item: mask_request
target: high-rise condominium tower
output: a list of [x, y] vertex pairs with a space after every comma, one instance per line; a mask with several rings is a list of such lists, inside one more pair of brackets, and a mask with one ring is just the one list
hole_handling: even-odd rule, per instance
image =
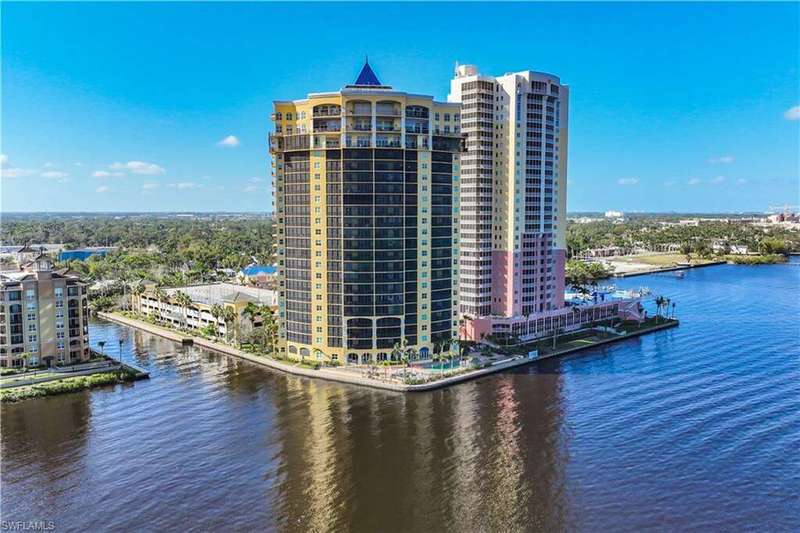
[[448, 101], [462, 104], [462, 130], [466, 135], [467, 148], [462, 158], [460, 287], [460, 311], [465, 320], [464, 336], [475, 340], [484, 334], [503, 332], [517, 318], [543, 314], [550, 315], [564, 307], [564, 282], [569, 89], [556, 76], [530, 71], [517, 72], [497, 77], [480, 75], [474, 65], [457, 66]]
[[270, 137], [270, 149], [273, 156], [275, 205], [280, 279], [280, 348], [288, 357], [338, 361], [349, 364], [398, 358], [398, 345], [411, 356], [424, 357], [450, 343], [457, 329], [458, 216], [461, 137], [459, 104], [434, 102], [432, 97], [399, 92], [380, 83], [367, 63], [355, 83], [335, 92], [309, 94], [306, 99], [274, 102], [274, 133]]

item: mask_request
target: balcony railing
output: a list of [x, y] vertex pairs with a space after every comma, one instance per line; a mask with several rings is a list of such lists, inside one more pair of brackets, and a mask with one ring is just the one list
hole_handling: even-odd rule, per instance
[[312, 113], [314, 118], [323, 117], [337, 117], [341, 115], [341, 107], [336, 109], [326, 109], [316, 110]]
[[426, 111], [419, 111], [409, 110], [407, 107], [405, 114], [406, 118], [421, 118], [428, 119], [429, 117], [429, 113], [426, 109]]

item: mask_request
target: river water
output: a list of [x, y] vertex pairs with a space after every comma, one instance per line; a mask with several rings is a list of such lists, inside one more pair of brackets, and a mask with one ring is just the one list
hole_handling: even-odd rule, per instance
[[96, 322], [90, 330], [94, 344], [104, 338], [114, 354], [119, 337], [123, 339], [123, 357], [151, 370], [148, 381], [2, 406], [2, 519], [52, 521], [58, 531], [121, 530], [444, 531], [547, 531], [736, 530], [787, 531], [800, 529], [800, 266], [795, 265], [711, 267], [689, 271], [683, 279], [664, 274], [621, 280], [619, 287], [645, 286], [676, 301], [680, 327], [437, 391], [405, 395], [289, 376], [110, 323]]

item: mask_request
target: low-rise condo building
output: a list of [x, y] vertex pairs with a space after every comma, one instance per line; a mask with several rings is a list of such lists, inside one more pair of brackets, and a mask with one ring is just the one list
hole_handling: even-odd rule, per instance
[[1, 291], [0, 296], [0, 367], [34, 366], [43, 364], [48, 366], [70, 364], [90, 359], [88, 323], [89, 316], [86, 284], [78, 277], [66, 271], [53, 271], [51, 259], [43, 255], [38, 255], [22, 266], [20, 271], [0, 272]]
[[[142, 292], [132, 294], [132, 309], [144, 315], [149, 316], [174, 327], [190, 330], [198, 330], [211, 327], [219, 336], [231, 338], [236, 337], [251, 328], [257, 328], [262, 326], [263, 307], [277, 309], [277, 291], [228, 283], [215, 283], [175, 288], [160, 289], [153, 284], [147, 285]], [[246, 311], [250, 303], [257, 306], [252, 314]]]
[[409, 358], [429, 358], [435, 351], [448, 350], [457, 331], [459, 189], [461, 140], [459, 104], [436, 102], [432, 97], [397, 91], [379, 81], [369, 64], [365, 64], [355, 83], [335, 92], [313, 93], [302, 99], [274, 102], [274, 133], [270, 135], [270, 148], [273, 158], [275, 203], [280, 281], [280, 348], [283, 356], [356, 364], [395, 359], [401, 346]]

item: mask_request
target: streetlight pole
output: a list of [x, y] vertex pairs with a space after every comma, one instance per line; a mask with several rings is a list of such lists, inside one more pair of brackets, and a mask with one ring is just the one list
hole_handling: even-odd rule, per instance
[[120, 375], [120, 379], [122, 378], [123, 370], [124, 368], [122, 358], [122, 349], [124, 341], [122, 337], [118, 341], [118, 349], [119, 347], [118, 356], [119, 369]]

